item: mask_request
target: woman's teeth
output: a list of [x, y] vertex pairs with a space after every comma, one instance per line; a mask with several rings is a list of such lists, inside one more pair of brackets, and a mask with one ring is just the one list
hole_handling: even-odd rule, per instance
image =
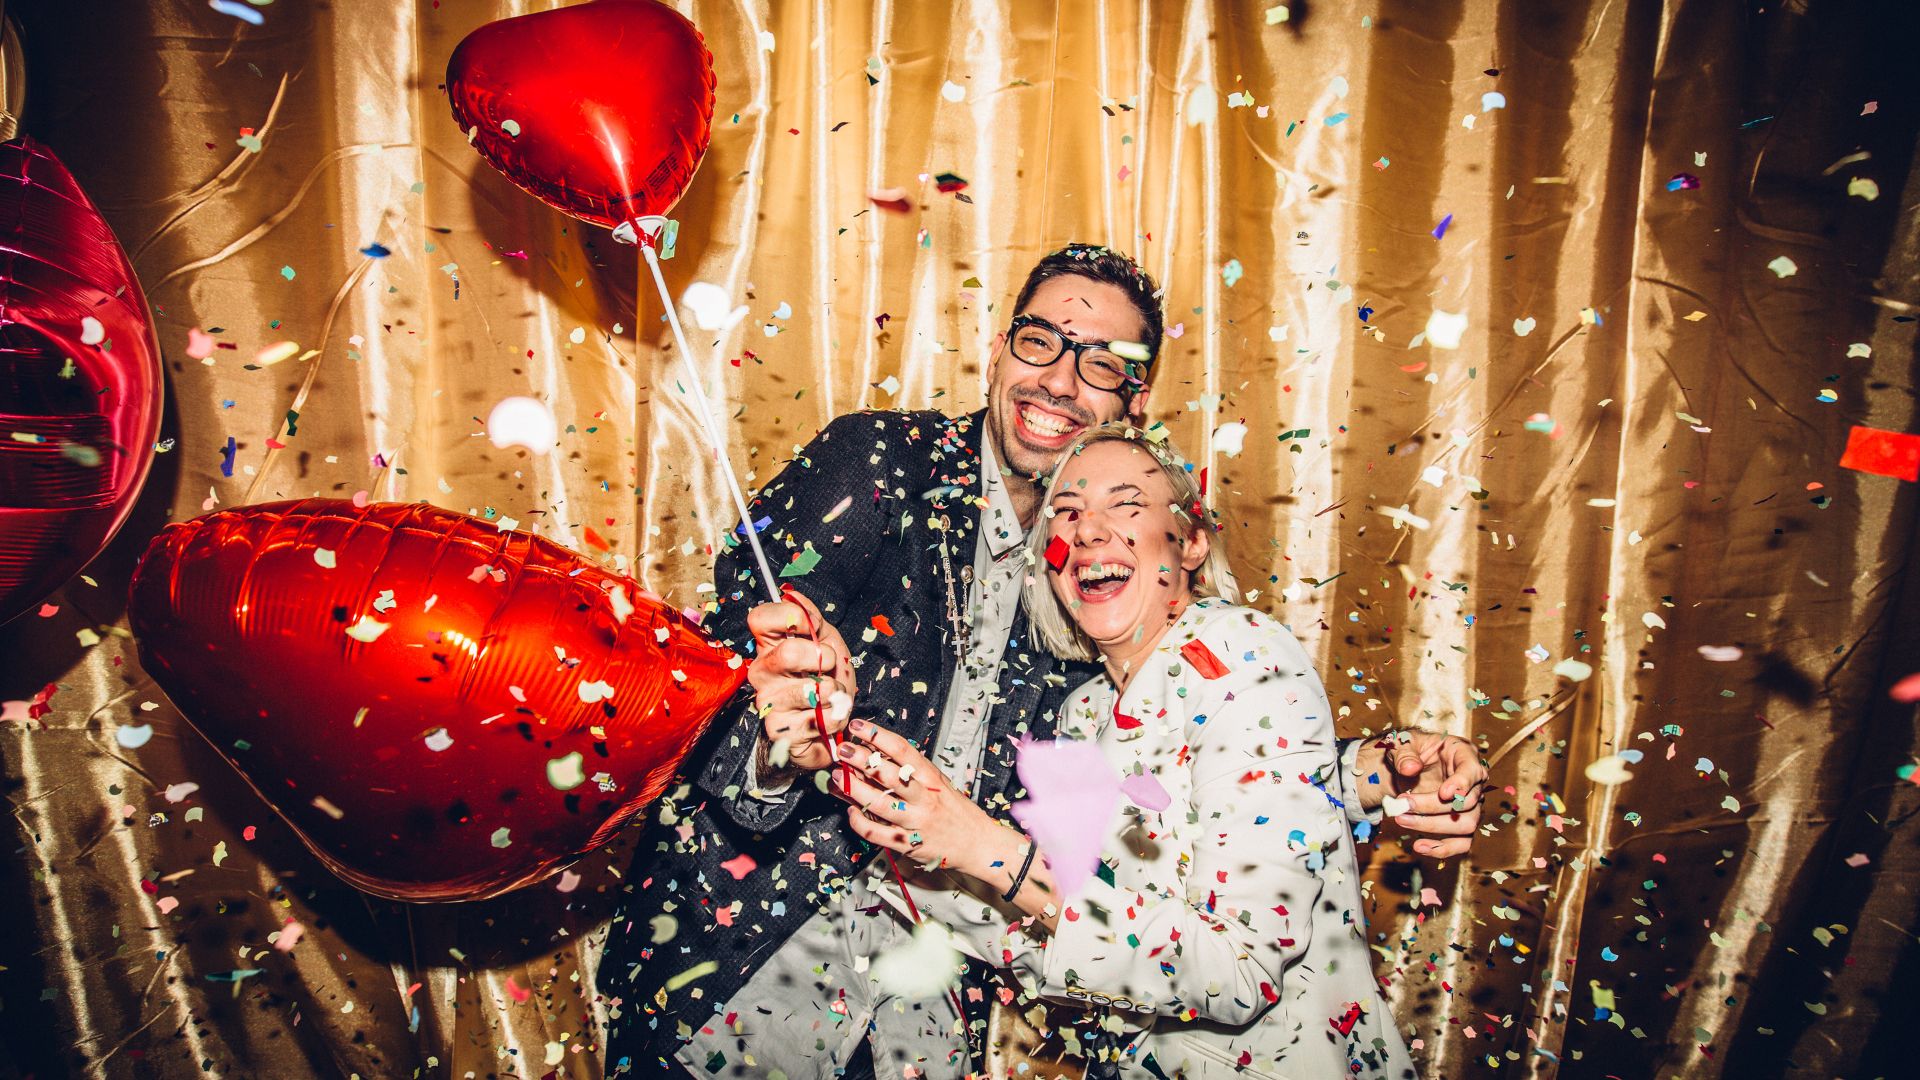
[[1061, 420], [1051, 415], [1024, 405], [1019, 409], [1022, 420], [1026, 427], [1038, 434], [1048, 437], [1056, 437], [1074, 432], [1078, 426], [1070, 421]]
[[1106, 565], [1095, 563], [1079, 566], [1075, 572], [1075, 577], [1082, 594], [1104, 595], [1119, 591], [1133, 575], [1132, 568], [1120, 565]]

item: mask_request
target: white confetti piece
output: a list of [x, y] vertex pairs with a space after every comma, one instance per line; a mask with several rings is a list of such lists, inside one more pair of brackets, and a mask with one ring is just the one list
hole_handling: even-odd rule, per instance
[[321, 567], [331, 569], [336, 567], [336, 553], [332, 550], [321, 548], [316, 548], [313, 553], [314, 562]]
[[596, 681], [590, 682], [584, 681], [578, 685], [578, 694], [581, 702], [591, 704], [614, 697], [615, 689], [611, 684], [604, 681]]
[[695, 324], [705, 331], [729, 331], [748, 315], [748, 305], [734, 305], [728, 292], [718, 285], [702, 281], [695, 281], [688, 286], [682, 297], [682, 304], [692, 312]]
[[1589, 763], [1584, 770], [1585, 775], [1591, 782], [1604, 786], [1618, 785], [1632, 779], [1633, 773], [1626, 768], [1627, 760], [1619, 754], [1599, 758]]
[[1698, 652], [1704, 659], [1714, 662], [1735, 662], [1742, 658], [1743, 650], [1738, 646], [1703, 645], [1698, 647]]
[[547, 404], [529, 397], [513, 396], [502, 400], [492, 408], [487, 421], [488, 436], [493, 445], [502, 449], [519, 445], [541, 456], [550, 451], [558, 440], [558, 424]]
[[445, 727], [440, 727], [432, 730], [425, 735], [424, 742], [427, 748], [436, 753], [445, 751], [454, 745], [454, 739]]
[[345, 630], [346, 634], [356, 640], [365, 643], [374, 642], [390, 628], [389, 624], [383, 623], [363, 615], [359, 620]]
[[137, 749], [145, 745], [151, 740], [153, 733], [153, 725], [143, 724], [141, 725], [122, 725], [115, 730], [115, 737], [118, 745], [127, 749]]
[[1430, 316], [1425, 328], [1426, 340], [1436, 348], [1451, 350], [1459, 348], [1462, 338], [1469, 326], [1468, 316], [1464, 313], [1456, 313], [1435, 309]]
[[1527, 337], [1535, 328], [1538, 322], [1532, 317], [1527, 317], [1523, 319], [1516, 319], [1513, 324], [1514, 333], [1520, 337]]
[[1214, 446], [1215, 450], [1229, 457], [1236, 457], [1242, 452], [1244, 441], [1248, 431], [1247, 424], [1236, 421], [1221, 425], [1213, 432]]
[[966, 94], [966, 88], [961, 84], [949, 80], [944, 82], [941, 91], [942, 98], [950, 102], [961, 102], [965, 100]]
[[1790, 277], [1797, 273], [1797, 264], [1789, 257], [1782, 255], [1767, 263], [1768, 269], [1781, 278]]
[[82, 344], [96, 345], [105, 340], [105, 331], [102, 323], [97, 319], [91, 316], [84, 316], [81, 321], [82, 332], [81, 337]]
[[163, 796], [169, 804], [176, 804], [182, 801], [199, 789], [200, 785], [193, 782], [183, 782], [170, 785], [164, 789]]
[[583, 755], [577, 751], [552, 759], [545, 764], [548, 784], [559, 791], [568, 791], [584, 783], [586, 778], [583, 767]]

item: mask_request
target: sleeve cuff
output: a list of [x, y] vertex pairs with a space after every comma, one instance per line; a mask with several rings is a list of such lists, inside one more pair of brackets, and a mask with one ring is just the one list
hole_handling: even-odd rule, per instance
[[1379, 807], [1370, 811], [1363, 808], [1358, 794], [1363, 778], [1358, 775], [1359, 763], [1359, 752], [1366, 739], [1353, 738], [1340, 741], [1338, 773], [1340, 778], [1340, 798], [1349, 824], [1364, 823], [1378, 827], [1384, 819], [1384, 809]]

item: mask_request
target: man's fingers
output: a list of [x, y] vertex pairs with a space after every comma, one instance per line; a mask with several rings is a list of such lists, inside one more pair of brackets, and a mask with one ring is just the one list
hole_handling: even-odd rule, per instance
[[757, 686], [776, 678], [819, 674], [834, 675], [844, 657], [830, 644], [797, 637], [787, 637], [771, 643], [751, 663], [749, 674]]
[[1471, 836], [1477, 830], [1478, 814], [1438, 814], [1406, 813], [1394, 818], [1395, 823], [1406, 831], [1444, 837], [1461, 836]]
[[805, 636], [808, 631], [808, 614], [804, 609], [794, 603], [776, 603], [768, 602], [749, 609], [746, 620], [747, 628], [758, 644], [764, 644], [791, 635]]
[[1440, 788], [1441, 795], [1447, 799], [1465, 793], [1477, 800], [1480, 787], [1487, 781], [1488, 773], [1475, 747], [1465, 740], [1457, 737], [1450, 737], [1441, 748], [1440, 759], [1446, 774]]

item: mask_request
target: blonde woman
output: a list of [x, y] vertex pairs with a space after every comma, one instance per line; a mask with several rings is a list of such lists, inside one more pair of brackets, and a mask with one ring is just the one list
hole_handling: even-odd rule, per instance
[[1412, 1076], [1407, 1050], [1371, 974], [1355, 852], [1340, 804], [1332, 710], [1307, 656], [1290, 631], [1263, 613], [1243, 606], [1192, 476], [1166, 445], [1123, 423], [1083, 433], [1051, 478], [1028, 548], [1031, 569], [1024, 597], [1038, 644], [1065, 658], [1097, 659], [1107, 670], [1069, 697], [1059, 735], [1094, 742], [1118, 774], [1133, 777], [1105, 833], [1099, 868], [1066, 897], [1030, 838], [955, 794], [924, 755], [884, 729], [856, 722], [845, 756], [859, 771], [850, 817], [861, 836], [969, 884], [968, 892], [935, 897], [928, 905], [976, 954], [1008, 971], [1023, 997], [1093, 1009], [1104, 1045], [1082, 1038], [1095, 1074], [1173, 1078]]

